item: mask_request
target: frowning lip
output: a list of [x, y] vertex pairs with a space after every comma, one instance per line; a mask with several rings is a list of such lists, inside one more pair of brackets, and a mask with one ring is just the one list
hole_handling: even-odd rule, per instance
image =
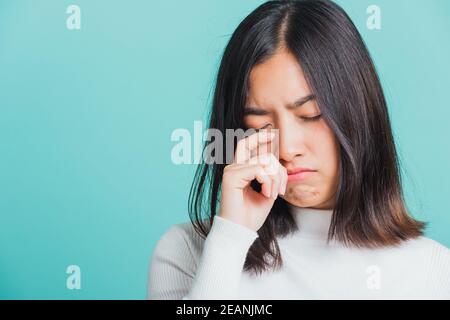
[[288, 182], [298, 182], [306, 180], [311, 177], [313, 177], [316, 170], [315, 170], [308, 168], [295, 168], [297, 169], [288, 170]]
[[288, 175], [293, 175], [298, 174], [304, 172], [312, 172], [317, 171], [309, 168], [294, 168], [296, 169], [288, 170], [287, 171]]

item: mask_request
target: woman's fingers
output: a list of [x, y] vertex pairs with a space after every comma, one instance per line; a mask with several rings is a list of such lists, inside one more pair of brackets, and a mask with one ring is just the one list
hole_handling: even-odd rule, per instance
[[272, 197], [271, 196], [271, 190], [273, 182], [269, 175], [268, 176], [266, 172], [262, 172], [261, 174], [257, 174], [255, 178], [261, 185], [261, 190], [262, 194], [268, 198]]
[[286, 189], [287, 177], [287, 173], [286, 169], [282, 166], [273, 154], [269, 153], [259, 155], [252, 158], [247, 162], [250, 165], [261, 165], [264, 169], [265, 173], [269, 176], [272, 182], [270, 192], [270, 197], [275, 198], [280, 194], [284, 194]]
[[250, 158], [255, 157], [255, 156], [268, 153], [274, 153], [274, 145], [273, 141], [269, 140], [268, 142], [265, 142], [258, 144], [258, 146], [252, 150], [251, 150], [249, 159]]
[[[243, 168], [241, 165], [246, 165], [250, 167], [245, 170], [244, 176], [244, 181], [247, 185], [251, 180], [256, 179], [261, 185], [263, 195], [276, 199], [279, 194], [284, 194], [286, 189], [287, 177], [286, 169], [280, 164], [278, 160], [270, 150], [275, 133], [267, 130], [262, 130], [258, 132], [240, 140], [237, 145], [235, 154], [234, 165]], [[259, 165], [262, 169], [258, 169]]]
[[284, 166], [280, 166], [279, 174], [280, 176], [280, 182], [281, 180], [280, 187], [280, 194], [283, 195], [285, 194], [287, 185], [287, 181], [288, 177], [286, 168]]
[[265, 154], [261, 154], [251, 158], [246, 162], [249, 164], [259, 164], [263, 166], [268, 175], [274, 176], [278, 174], [279, 168], [281, 165], [276, 157], [271, 153], [267, 153]]
[[241, 189], [247, 187], [252, 180], [256, 179], [262, 186], [262, 193], [267, 197], [271, 197], [273, 181], [270, 175], [269, 176], [262, 165], [258, 164], [248, 164], [244, 165], [234, 165], [227, 168], [226, 172], [224, 172], [224, 177], [226, 174], [228, 182], [228, 178], [229, 172], [232, 180], [235, 180], [237, 177], [239, 181], [232, 183], [237, 187]]
[[272, 186], [272, 193], [271, 195], [273, 199], [276, 199], [278, 195], [280, 187], [280, 178], [278, 173], [272, 177], [274, 182]]
[[275, 137], [275, 133], [267, 130], [258, 131], [258, 132], [240, 140], [237, 144], [235, 155], [235, 161], [238, 165], [244, 163], [250, 159], [252, 150], [256, 149], [260, 144], [266, 144], [270, 141]]

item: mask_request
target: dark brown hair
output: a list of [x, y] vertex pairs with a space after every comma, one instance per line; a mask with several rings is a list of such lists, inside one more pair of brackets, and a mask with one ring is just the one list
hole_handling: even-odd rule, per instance
[[[209, 127], [220, 130], [225, 135], [225, 129], [245, 128], [243, 121], [250, 72], [254, 66], [271, 57], [281, 45], [286, 48], [297, 58], [325, 120], [338, 140], [340, 160], [338, 185], [335, 206], [329, 231], [329, 240], [334, 238], [348, 246], [367, 247], [379, 247], [399, 244], [403, 241], [420, 236], [425, 224], [412, 218], [407, 211], [402, 192], [399, 164], [385, 99], [379, 79], [370, 55], [359, 32], [344, 10], [332, 1], [322, 0], [306, 0], [302, 1], [270, 1], [261, 5], [243, 20], [232, 35], [223, 55], [218, 73], [210, 117]], [[278, 198], [247, 255], [244, 270], [257, 273], [282, 266], [282, 259], [276, 238], [294, 232], [297, 228], [285, 200]], [[221, 181], [225, 164], [203, 164], [198, 167], [189, 195], [189, 214], [195, 230], [205, 238], [219, 205]], [[257, 183], [252, 183], [252, 187], [258, 188]]]

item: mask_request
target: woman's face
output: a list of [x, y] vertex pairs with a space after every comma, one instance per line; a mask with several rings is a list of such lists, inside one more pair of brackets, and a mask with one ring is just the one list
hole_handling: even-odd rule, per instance
[[[249, 80], [249, 89], [246, 109], [245, 124], [248, 128], [263, 129], [278, 129], [279, 137], [279, 161], [288, 171], [288, 182], [284, 199], [291, 204], [300, 207], [311, 207], [321, 209], [334, 209], [339, 170], [339, 158], [338, 147], [334, 134], [328, 126], [323, 118], [307, 119], [318, 116], [321, 112], [304, 77], [301, 67], [292, 54], [280, 49], [275, 55], [252, 69]], [[305, 174], [293, 174], [298, 168], [307, 168], [315, 171]]]

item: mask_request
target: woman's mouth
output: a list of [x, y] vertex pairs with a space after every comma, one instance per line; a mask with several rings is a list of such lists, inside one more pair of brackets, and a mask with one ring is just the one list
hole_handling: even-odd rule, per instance
[[288, 171], [288, 182], [299, 181], [305, 180], [309, 178], [315, 174], [318, 171], [307, 168], [297, 168], [299, 169], [295, 169]]

